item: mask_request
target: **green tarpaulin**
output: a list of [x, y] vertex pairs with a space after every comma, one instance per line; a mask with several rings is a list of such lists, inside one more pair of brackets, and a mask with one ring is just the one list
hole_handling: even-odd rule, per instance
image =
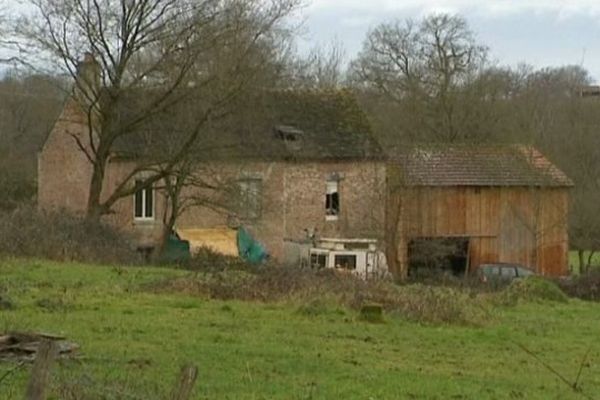
[[249, 263], [256, 264], [263, 262], [268, 256], [268, 254], [263, 246], [255, 240], [245, 228], [240, 227], [237, 233], [237, 241], [239, 256]]

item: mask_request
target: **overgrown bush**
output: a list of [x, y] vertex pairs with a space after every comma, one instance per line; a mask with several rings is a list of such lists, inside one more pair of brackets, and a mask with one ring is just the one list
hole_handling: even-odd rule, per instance
[[235, 270], [251, 270], [254, 268], [239, 257], [224, 255], [208, 247], [201, 247], [193, 252], [190, 259], [178, 263], [179, 266], [186, 269], [194, 271], [212, 271]]
[[572, 297], [578, 298], [591, 301], [600, 301], [600, 269], [593, 269], [586, 273], [571, 279], [559, 281], [559, 285], [565, 293]]
[[27, 177], [18, 170], [5, 169], [4, 166], [0, 166], [0, 210], [5, 211], [11, 211], [23, 204], [28, 204], [32, 202], [35, 196], [36, 190], [35, 182]]
[[359, 311], [364, 305], [379, 304], [386, 313], [392, 313], [417, 322], [432, 323], [480, 324], [488, 318], [484, 303], [467, 291], [448, 287], [434, 287], [423, 285], [398, 285], [388, 280], [372, 280], [366, 281], [353, 275], [328, 269], [318, 271], [289, 267], [265, 267], [255, 272], [243, 271], [223, 271], [211, 273], [198, 273], [153, 284], [149, 289], [156, 291], [179, 292], [220, 300], [236, 300], [270, 302], [291, 301], [301, 304], [299, 308], [304, 315], [320, 315], [324, 304], [330, 309], [336, 309], [331, 304]]
[[446, 273], [437, 273], [435, 269], [428, 273], [421, 273], [417, 275], [409, 276], [408, 283], [425, 285], [430, 286], [445, 287], [469, 291], [474, 293], [491, 292], [497, 292], [503, 290], [510, 282], [499, 281], [487, 282], [482, 282], [479, 277], [474, 274], [462, 275], [458, 276]]
[[498, 297], [501, 302], [508, 305], [516, 303], [520, 301], [545, 301], [566, 302], [568, 297], [555, 282], [538, 276], [532, 276], [522, 279], [514, 280]]
[[5, 256], [36, 257], [60, 261], [77, 261], [95, 263], [107, 263], [128, 264], [139, 263], [140, 257], [126, 235], [103, 223], [90, 221], [65, 212], [41, 212], [32, 207], [21, 207], [11, 212], [0, 213], [0, 254]]

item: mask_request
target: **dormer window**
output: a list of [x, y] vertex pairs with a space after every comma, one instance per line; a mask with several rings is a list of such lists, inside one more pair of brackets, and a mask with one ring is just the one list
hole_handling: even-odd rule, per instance
[[[151, 186], [138, 189], [134, 195], [134, 216], [135, 220], [154, 220], [154, 190]], [[135, 183], [136, 187], [142, 185], [143, 180], [136, 180]]]
[[293, 152], [300, 150], [302, 147], [302, 141], [304, 133], [303, 131], [292, 126], [283, 125], [279, 125], [274, 128], [274, 135], [275, 139], [282, 141], [285, 145], [287, 149]]
[[290, 142], [294, 142], [300, 140], [301, 136], [303, 135], [303, 131], [292, 126], [284, 125], [279, 125], [274, 128], [275, 133], [275, 137], [280, 140]]

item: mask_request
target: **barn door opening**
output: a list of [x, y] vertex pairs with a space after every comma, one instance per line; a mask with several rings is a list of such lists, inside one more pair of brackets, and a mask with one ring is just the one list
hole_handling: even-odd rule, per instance
[[433, 238], [416, 238], [411, 240], [408, 247], [409, 275], [413, 277], [443, 274], [450, 274], [459, 277], [464, 277], [468, 269], [469, 257], [469, 238], [462, 238], [437, 237]]

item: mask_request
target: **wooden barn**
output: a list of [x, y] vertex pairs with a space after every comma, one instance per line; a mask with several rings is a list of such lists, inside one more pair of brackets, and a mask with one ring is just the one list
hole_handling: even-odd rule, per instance
[[427, 266], [427, 260], [433, 260], [432, 265], [444, 265], [456, 275], [471, 271], [482, 263], [502, 262], [523, 264], [543, 275], [554, 276], [566, 275], [568, 271], [568, 236], [567, 231], [569, 188], [573, 185], [571, 180], [534, 148], [525, 146], [466, 147], [466, 146], [439, 148], [417, 148], [408, 152], [395, 154], [392, 159], [394, 165], [388, 177], [389, 193], [387, 212], [388, 243], [396, 243], [388, 248], [388, 261], [393, 272], [401, 276]]

